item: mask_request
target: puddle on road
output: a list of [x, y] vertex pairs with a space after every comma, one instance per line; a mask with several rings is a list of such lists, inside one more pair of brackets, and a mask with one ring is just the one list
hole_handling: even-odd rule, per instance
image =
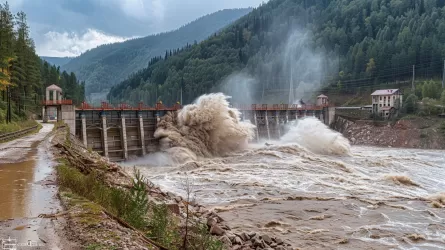
[[44, 143], [33, 143], [31, 150], [22, 152], [27, 155], [24, 161], [16, 163], [0, 163], [0, 221], [12, 218], [35, 217], [42, 213], [48, 213], [53, 210], [49, 206], [54, 206], [53, 196], [56, 194], [56, 187], [49, 182], [43, 182], [51, 173], [54, 163], [51, 159], [48, 151]]

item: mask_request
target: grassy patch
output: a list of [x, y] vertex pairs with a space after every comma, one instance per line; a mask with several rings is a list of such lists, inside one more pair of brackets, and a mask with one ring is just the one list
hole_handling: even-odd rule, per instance
[[22, 130], [28, 128], [38, 125], [38, 123], [34, 120], [24, 120], [26, 121], [14, 122], [8, 124], [6, 123], [0, 123], [0, 134], [3, 134], [10, 133]]
[[[65, 164], [58, 165], [59, 184], [63, 187], [68, 188], [77, 194], [99, 204], [110, 212], [123, 219], [136, 228], [145, 230], [144, 226], [148, 224], [145, 217], [144, 217], [148, 208], [148, 202], [146, 199], [146, 195], [145, 190], [140, 190], [138, 185], [129, 192], [119, 188], [109, 187], [102, 182], [103, 177], [97, 172], [93, 172], [88, 175], [84, 175], [76, 169], [70, 167]], [[142, 198], [145, 193], [145, 200]], [[143, 180], [137, 180], [141, 182]]]

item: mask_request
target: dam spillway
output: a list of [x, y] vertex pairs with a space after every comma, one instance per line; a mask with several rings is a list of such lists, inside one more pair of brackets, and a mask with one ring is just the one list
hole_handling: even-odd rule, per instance
[[[143, 156], [147, 154], [158, 150], [158, 141], [154, 136], [160, 118], [168, 112], [174, 112], [183, 108], [179, 105], [174, 105], [169, 107], [159, 103], [154, 107], [146, 106], [142, 103], [135, 107], [124, 104], [114, 107], [107, 103], [103, 102], [100, 107], [94, 107], [84, 103], [79, 107], [75, 109], [75, 114], [74, 129], [70, 129], [82, 143], [89, 149], [97, 152], [113, 161], [123, 161], [132, 157]], [[331, 110], [335, 110], [327, 106], [275, 104], [274, 105], [262, 104], [254, 104], [250, 105], [236, 105], [232, 108], [237, 108], [241, 114], [241, 120], [245, 121], [249, 121], [256, 126], [255, 135], [254, 140], [258, 141], [263, 139], [267, 140], [278, 139], [285, 133], [285, 124], [306, 117], [316, 117], [326, 124], [329, 124], [333, 117]]]

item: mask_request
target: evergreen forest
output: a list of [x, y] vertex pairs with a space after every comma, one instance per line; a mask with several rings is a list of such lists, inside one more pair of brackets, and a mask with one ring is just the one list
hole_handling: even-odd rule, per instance
[[[108, 98], [112, 103], [123, 102], [133, 103], [140, 101], [152, 105], [159, 100], [166, 104], [177, 103], [181, 97], [181, 88], [184, 105], [189, 103], [202, 94], [224, 89], [225, 81], [236, 72], [249, 76], [235, 78], [235, 82], [231, 83], [232, 95], [247, 95], [243, 89], [248, 89], [255, 102], [265, 102], [264, 96], [273, 91], [287, 91], [305, 84], [306, 90], [294, 95], [312, 96], [321, 89], [328, 94], [337, 93], [353, 93], [362, 88], [371, 89], [382, 83], [394, 82], [410, 84], [414, 69], [416, 77], [429, 80], [442, 78], [445, 55], [445, 0], [272, 0], [257, 8], [231, 25], [200, 43], [186, 46], [150, 60], [148, 67], [133, 74], [110, 90]], [[246, 88], [237, 88], [248, 83]], [[311, 84], [317, 85], [317, 88], [311, 88]]]

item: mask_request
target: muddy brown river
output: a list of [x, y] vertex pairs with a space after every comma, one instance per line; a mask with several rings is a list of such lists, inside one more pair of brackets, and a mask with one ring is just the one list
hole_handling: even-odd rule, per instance
[[309, 119], [294, 126], [282, 140], [273, 142], [251, 144], [243, 151], [229, 154], [227, 157], [203, 158], [183, 164], [175, 164], [167, 154], [157, 153], [135, 161], [124, 163], [128, 166], [136, 165], [152, 181], [163, 189], [181, 195], [185, 195], [184, 188], [181, 184], [188, 177], [193, 184], [194, 194], [198, 202], [216, 210], [226, 219], [235, 231], [243, 231], [266, 232], [281, 238], [300, 249], [445, 249], [445, 208], [436, 207], [445, 204], [445, 151], [427, 150], [346, 146], [343, 138], [319, 124], [315, 119]]

